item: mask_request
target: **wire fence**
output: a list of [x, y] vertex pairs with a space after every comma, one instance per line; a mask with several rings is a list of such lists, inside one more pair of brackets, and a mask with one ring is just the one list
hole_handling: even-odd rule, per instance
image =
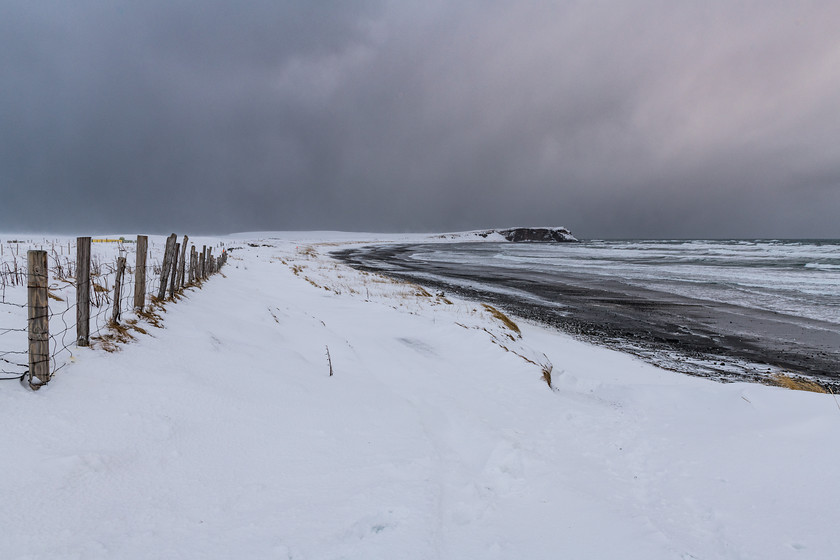
[[[36, 249], [47, 251], [47, 284], [49, 333], [49, 372], [53, 375], [71, 363], [78, 345], [77, 335], [79, 304], [76, 300], [78, 280], [75, 240], [56, 241], [40, 243], [15, 240], [0, 244], [3, 260], [0, 264], [0, 379], [23, 379], [30, 370], [31, 335], [28, 325], [35, 317], [27, 301], [27, 281], [26, 251]], [[136, 244], [115, 239], [111, 245], [97, 244], [90, 256], [88, 292], [90, 296], [89, 317], [89, 345], [111, 351], [115, 349], [115, 343], [132, 337], [127, 334], [126, 325], [135, 326], [141, 318], [154, 318], [148, 311], [163, 302], [158, 300], [162, 279], [163, 244], [149, 240], [144, 274], [136, 275]], [[176, 290], [170, 293], [170, 300], [189, 285], [187, 272], [198, 265], [198, 259], [185, 259], [183, 278], [179, 274]], [[135, 291], [137, 277], [145, 278], [145, 294], [142, 311], [135, 309]], [[116, 300], [114, 287], [117, 276], [117, 260], [120, 256], [126, 260], [120, 284], [119, 296]], [[222, 257], [213, 261], [214, 268], [221, 265], [225, 256], [222, 248]], [[176, 255], [175, 266], [181, 265]]]
[[[28, 367], [27, 359], [28, 351], [26, 342], [28, 329], [24, 321], [23, 327], [11, 327], [5, 320], [0, 326], [0, 340], [12, 340], [12, 345], [4, 348], [0, 345], [0, 379], [11, 376], [15, 379], [19, 378], [24, 374]], [[3, 318], [25, 316], [27, 305], [8, 301], [4, 299], [0, 304], [0, 314]]]
[[[26, 252], [33, 241], [9, 240], [4, 244], [0, 242], [0, 379], [18, 379], [28, 370], [28, 340], [26, 288], [27, 273]], [[23, 248], [23, 258], [19, 255]]]

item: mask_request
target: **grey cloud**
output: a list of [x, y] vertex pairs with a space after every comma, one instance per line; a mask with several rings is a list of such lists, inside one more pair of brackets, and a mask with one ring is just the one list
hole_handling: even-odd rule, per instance
[[840, 41], [835, 34], [840, 8], [828, 1], [792, 4], [785, 2], [513, 2], [493, 2], [225, 2], [63, 3], [11, 1], [0, 7], [0, 187], [3, 191], [0, 229], [39, 227], [25, 204], [38, 199], [48, 208], [37, 211], [58, 229], [113, 228], [207, 231], [270, 229], [447, 230], [519, 224], [565, 224], [584, 237], [840, 236], [834, 215], [840, 206], [840, 114], [835, 110], [840, 86]]

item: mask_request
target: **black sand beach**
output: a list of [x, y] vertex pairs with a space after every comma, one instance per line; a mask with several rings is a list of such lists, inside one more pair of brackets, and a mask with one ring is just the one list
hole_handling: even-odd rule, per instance
[[812, 378], [833, 389], [840, 389], [840, 334], [834, 324], [785, 314], [689, 298], [630, 285], [621, 281], [587, 278], [579, 274], [541, 273], [479, 265], [419, 262], [411, 259], [412, 245], [361, 248], [337, 252], [332, 255], [357, 268], [382, 273], [469, 298], [489, 302], [519, 317], [544, 323], [589, 341], [631, 353], [667, 369], [727, 381], [748, 380], [761, 382], [778, 373]]

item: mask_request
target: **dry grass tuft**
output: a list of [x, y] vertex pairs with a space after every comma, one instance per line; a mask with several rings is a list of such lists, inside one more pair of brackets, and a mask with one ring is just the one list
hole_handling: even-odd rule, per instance
[[500, 311], [494, 307], [488, 304], [482, 304], [486, 311], [490, 313], [493, 317], [501, 322], [509, 329], [515, 333], [516, 335], [521, 336], [521, 332], [518, 326], [510, 318]]
[[134, 339], [134, 338], [129, 331], [129, 327], [112, 321], [108, 325], [109, 328], [113, 333], [114, 338], [120, 342], [126, 342]]
[[326, 355], [328, 363], [329, 369], [329, 376], [333, 376], [334, 372], [331, 357], [328, 346], [326, 346]]
[[550, 389], [554, 390], [552, 383], [552, 377], [551, 377], [553, 369], [553, 364], [544, 364], [542, 367], [542, 377]]
[[[137, 312], [137, 315], [142, 318], [146, 321], [153, 326], [157, 328], [163, 328], [162, 321], [162, 316], [157, 313], [153, 310], [149, 308]], [[161, 306], [160, 309], [164, 309]]]
[[311, 278], [307, 276], [303, 276], [304, 279], [314, 287], [319, 289], [323, 289], [327, 291], [331, 291], [329, 287], [325, 286], [323, 286], [319, 284]]
[[815, 382], [804, 379], [791, 376], [779, 373], [772, 376], [772, 381], [775, 385], [789, 389], [796, 390], [827, 394], [828, 392], [825, 388]]
[[64, 302], [65, 300], [59, 296], [55, 294], [50, 291], [48, 291], [48, 298], [51, 299], [56, 300], [54, 301]]
[[107, 335], [100, 337], [96, 337], [90, 340], [98, 342], [102, 349], [109, 353], [113, 353], [119, 350], [119, 349], [115, 342]]
[[127, 327], [141, 334], [148, 335], [148, 331], [147, 331], [138, 325], [138, 321], [135, 319], [130, 319], [125, 322]]
[[383, 275], [379, 274], [371, 274], [365, 273], [365, 276], [371, 276], [371, 282], [377, 284], [392, 284], [392, 285], [404, 283]]
[[91, 338], [92, 341], [99, 343], [103, 350], [112, 353], [119, 350], [118, 344], [124, 344], [134, 339], [127, 327], [115, 322], [109, 322], [108, 325], [109, 332], [105, 334]]

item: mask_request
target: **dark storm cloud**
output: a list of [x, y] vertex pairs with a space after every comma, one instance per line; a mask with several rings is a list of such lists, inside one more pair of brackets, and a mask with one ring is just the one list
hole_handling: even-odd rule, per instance
[[25, 228], [74, 230], [113, 229], [216, 231], [272, 229], [451, 230], [514, 224], [565, 224], [582, 236], [840, 236], [835, 214], [840, 206], [840, 37], [836, 32], [840, 8], [833, 2], [553, 2], [253, 2], [42, 2], [5, 1], [0, 8], [0, 230]]

